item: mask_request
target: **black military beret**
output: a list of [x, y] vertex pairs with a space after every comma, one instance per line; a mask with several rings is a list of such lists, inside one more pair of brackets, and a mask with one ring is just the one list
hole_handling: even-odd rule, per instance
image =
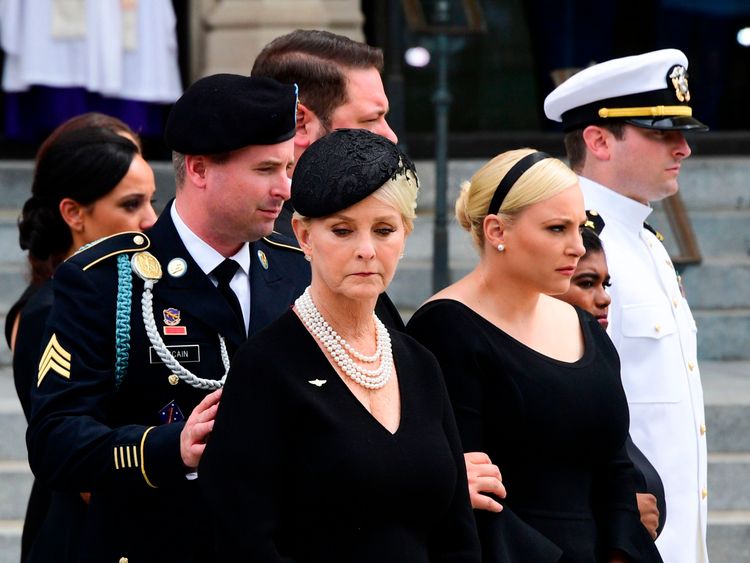
[[165, 141], [168, 148], [177, 152], [190, 155], [206, 155], [223, 153], [253, 145], [269, 145], [282, 142], [294, 137], [296, 122], [297, 85], [285, 85], [264, 77], [249, 77], [231, 74], [216, 74], [199, 79], [189, 87], [173, 106], [168, 118], [165, 131]]
[[364, 199], [398, 174], [405, 174], [408, 169], [416, 176], [414, 165], [407, 155], [388, 139], [364, 129], [338, 129], [314, 142], [300, 157], [293, 175], [291, 194], [291, 201], [296, 211], [306, 217], [314, 218], [327, 216], [347, 208]]

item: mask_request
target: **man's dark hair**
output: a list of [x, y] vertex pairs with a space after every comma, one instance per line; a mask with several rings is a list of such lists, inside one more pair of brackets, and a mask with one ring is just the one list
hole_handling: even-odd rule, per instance
[[[564, 142], [569, 165], [572, 170], [578, 173], [582, 170], [586, 157], [586, 147], [583, 138], [583, 133], [584, 127], [570, 131], [564, 136]], [[624, 135], [625, 122], [617, 122], [609, 124], [595, 124], [611, 132], [617, 140], [621, 140]]]
[[299, 101], [313, 111], [326, 129], [330, 129], [332, 112], [338, 107], [347, 102], [345, 69], [364, 69], [375, 68], [381, 73], [383, 69], [383, 54], [381, 49], [358, 42], [341, 35], [319, 30], [298, 30], [273, 40], [263, 49], [254, 62], [251, 75], [269, 77], [286, 84], [296, 83], [299, 88]]

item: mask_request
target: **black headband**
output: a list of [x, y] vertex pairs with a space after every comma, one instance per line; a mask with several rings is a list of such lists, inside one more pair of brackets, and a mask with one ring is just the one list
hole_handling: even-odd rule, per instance
[[537, 163], [552, 156], [543, 152], [537, 151], [524, 157], [514, 164], [505, 176], [501, 180], [492, 197], [487, 214], [497, 214], [505, 198], [513, 186], [526, 171]]

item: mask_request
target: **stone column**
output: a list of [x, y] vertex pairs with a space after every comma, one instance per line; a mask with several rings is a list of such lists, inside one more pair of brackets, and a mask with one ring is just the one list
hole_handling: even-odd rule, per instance
[[362, 28], [363, 18], [359, 0], [193, 0], [191, 7], [191, 71], [192, 79], [219, 72], [248, 74], [255, 58], [262, 48], [274, 38], [299, 28], [327, 30], [344, 35], [356, 40], [363, 40]]

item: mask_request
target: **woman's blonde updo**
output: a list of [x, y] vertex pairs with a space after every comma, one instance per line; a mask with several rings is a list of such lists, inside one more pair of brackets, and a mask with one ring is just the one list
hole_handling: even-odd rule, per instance
[[[475, 245], [481, 250], [484, 245], [484, 220], [488, 213], [488, 207], [501, 180], [518, 161], [530, 154], [537, 152], [533, 149], [525, 148], [505, 152], [498, 155], [481, 167], [472, 177], [470, 181], [466, 181], [461, 184], [461, 191], [455, 206], [455, 212], [458, 223], [466, 230], [470, 232]], [[498, 217], [507, 224], [519, 213], [529, 206], [552, 197], [578, 182], [576, 174], [562, 162], [555, 158], [547, 158], [535, 164], [525, 172], [514, 184], [501, 204]]]

